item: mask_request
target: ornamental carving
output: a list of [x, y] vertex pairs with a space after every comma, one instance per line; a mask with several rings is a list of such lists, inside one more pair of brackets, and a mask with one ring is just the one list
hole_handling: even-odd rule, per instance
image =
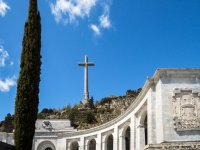
[[196, 130], [200, 130], [200, 92], [197, 91], [199, 90], [191, 89], [175, 89], [171, 100], [173, 117], [174, 123], [174, 128], [178, 131]]
[[52, 125], [50, 121], [43, 121], [42, 126], [43, 128], [51, 131], [53, 129]]

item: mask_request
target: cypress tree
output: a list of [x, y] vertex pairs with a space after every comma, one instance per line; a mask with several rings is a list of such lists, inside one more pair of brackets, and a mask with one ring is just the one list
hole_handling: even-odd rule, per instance
[[22, 45], [22, 50], [20, 68], [20, 72], [17, 87], [17, 92], [15, 104], [15, 114], [14, 123], [15, 127], [14, 136], [16, 150], [32, 150], [32, 142], [34, 137], [35, 129], [35, 124], [37, 117], [38, 108], [39, 100], [39, 85], [40, 79], [41, 53], [40, 55], [41, 47], [41, 30], [40, 15], [37, 6], [37, 0], [29, 0], [29, 6], [28, 19], [26, 23], [25, 22], [24, 35]]

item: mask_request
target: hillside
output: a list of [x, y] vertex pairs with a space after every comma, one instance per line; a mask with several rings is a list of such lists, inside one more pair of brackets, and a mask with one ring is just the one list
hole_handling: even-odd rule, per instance
[[[45, 108], [39, 113], [38, 114], [38, 119], [67, 119], [71, 120], [72, 126], [73, 126], [78, 129], [86, 129], [94, 127], [105, 123], [115, 118], [121, 114], [129, 107], [131, 103], [133, 103], [141, 90], [142, 89], [137, 89], [139, 90], [128, 90], [124, 96], [112, 96], [106, 97], [98, 101], [94, 104], [94, 101], [92, 97], [86, 106], [81, 105], [83, 104], [75, 105], [72, 107], [69, 105], [63, 108], [58, 110], [56, 109], [49, 109]], [[12, 116], [9, 114], [5, 117], [5, 121], [0, 122], [0, 131], [8, 132], [12, 132], [13, 126], [13, 120], [14, 116]]]
[[139, 90], [128, 90], [124, 96], [112, 96], [106, 97], [98, 101], [94, 104], [93, 103], [93, 98], [90, 100], [88, 105], [85, 109], [82, 104], [76, 105], [72, 107], [68, 105], [64, 108], [60, 110], [52, 109], [44, 109], [38, 114], [38, 118], [41, 119], [69, 119], [74, 127], [78, 129], [86, 129], [103, 124], [115, 118], [125, 111], [135, 99], [141, 90], [142, 89], [137, 89]]

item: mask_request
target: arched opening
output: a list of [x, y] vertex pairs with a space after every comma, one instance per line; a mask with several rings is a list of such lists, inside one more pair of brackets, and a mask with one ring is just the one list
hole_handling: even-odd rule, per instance
[[113, 135], [112, 134], [108, 136], [106, 143], [106, 150], [113, 150]]
[[88, 150], [96, 150], [96, 143], [95, 139], [93, 139], [89, 141], [88, 144]]
[[141, 112], [138, 119], [139, 119], [137, 130], [137, 138], [136, 136], [137, 144], [137, 149], [144, 149], [145, 146], [148, 145], [148, 113], [145, 107], [142, 112], [141, 110]]
[[144, 121], [144, 125], [145, 139], [145, 145], [149, 144], [148, 143], [148, 133], [147, 120], [147, 114]]
[[125, 150], [130, 150], [130, 127], [128, 127], [125, 132]]
[[52, 148], [48, 147], [46, 148], [44, 149], [46, 150], [52, 150]]
[[131, 129], [130, 126], [125, 126], [123, 129], [122, 134], [121, 138], [122, 137], [121, 143], [122, 142], [121, 144], [122, 148], [122, 150], [130, 150], [130, 144], [131, 144], [130, 140], [131, 140], [130, 133]]
[[49, 141], [44, 141], [42, 142], [38, 145], [37, 150], [56, 150], [56, 149], [53, 143]]
[[77, 141], [73, 141], [75, 142], [72, 142], [70, 146], [70, 150], [79, 150], [79, 145]]

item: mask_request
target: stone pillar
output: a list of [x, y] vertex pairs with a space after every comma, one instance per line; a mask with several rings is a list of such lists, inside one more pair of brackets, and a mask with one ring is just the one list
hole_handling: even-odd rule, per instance
[[96, 140], [95, 138], [96, 142], [96, 150], [101, 150], [102, 140], [101, 133], [98, 133]]
[[155, 144], [156, 142], [156, 111], [155, 113], [156, 107], [156, 103], [155, 90], [154, 88], [155, 87], [151, 88], [147, 101], [147, 108], [148, 112], [147, 116], [148, 114], [147, 119], [148, 117], [147, 122], [147, 128], [148, 134], [146, 135], [148, 135], [147, 139], [148, 137], [148, 144]]
[[123, 132], [123, 127], [119, 129], [119, 150], [125, 150], [125, 142]]
[[106, 139], [106, 135], [102, 136], [102, 150], [107, 150], [106, 145], [107, 147]]
[[130, 130], [130, 150], [135, 150], [136, 146], [136, 138], [135, 140], [136, 132], [136, 117], [134, 116], [131, 117]]
[[114, 129], [113, 138], [113, 150], [119, 150], [118, 146], [119, 136], [118, 127], [117, 125]]
[[137, 127], [137, 138], [136, 136], [137, 142], [137, 150], [143, 150], [143, 149], [145, 146], [145, 130], [144, 126], [140, 125]]
[[163, 96], [165, 96], [161, 94], [167, 94], [165, 93], [161, 93], [164, 92], [160, 89], [164, 88], [161, 86], [163, 86], [161, 82], [158, 82], [156, 86], [156, 91], [155, 95], [156, 101], [155, 109], [154, 111], [156, 115], [155, 114], [156, 126], [156, 133], [155, 131], [156, 137], [156, 143], [160, 143], [164, 142], [164, 132], [163, 128], [164, 130], [163, 113], [164, 113], [163, 108], [167, 106], [164, 103], [165, 100], [166, 102], [166, 98], [164, 101]]
[[71, 150], [70, 145], [72, 143], [68, 142], [66, 144], [67, 148], [65, 149], [70, 150]]
[[89, 142], [88, 144], [89, 140], [87, 139], [85, 139], [84, 142], [84, 150], [88, 150], [88, 146]]
[[84, 137], [80, 137], [80, 141], [78, 142], [79, 144], [79, 150], [86, 150], [83, 148], [85, 148], [84, 144], [85, 145], [84, 141]]
[[[62, 150], [66, 150], [66, 146], [67, 142], [66, 139], [62, 138], [61, 138], [57, 140], [57, 144], [55, 145], [56, 147], [56, 149]], [[69, 143], [70, 145], [70, 142]], [[67, 144], [67, 146], [68, 146], [68, 145]], [[69, 147], [69, 149], [70, 149], [70, 148]]]

